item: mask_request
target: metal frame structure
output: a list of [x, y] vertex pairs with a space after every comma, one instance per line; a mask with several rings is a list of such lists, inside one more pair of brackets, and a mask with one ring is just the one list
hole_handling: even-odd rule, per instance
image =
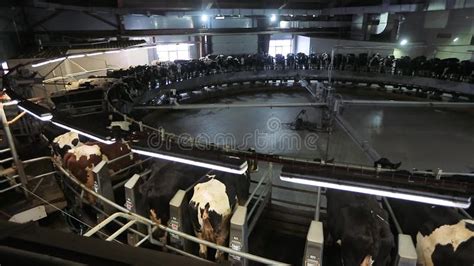
[[[104, 209], [105, 214], [110, 213], [115, 209], [122, 213], [116, 215], [112, 215], [112, 219], [107, 218], [94, 229], [92, 230], [90, 234], [94, 233], [116, 218], [121, 217], [125, 218], [129, 220], [120, 230], [107, 239], [112, 240], [125, 231], [138, 232], [137, 234], [144, 238], [140, 240], [134, 239], [135, 245], [139, 245], [147, 240], [154, 244], [162, 243], [153, 239], [152, 233], [154, 225], [152, 221], [142, 216], [132, 212], [126, 208], [118, 205], [109, 198], [111, 190], [113, 196], [112, 186], [107, 184], [111, 179], [105, 175], [105, 164], [99, 165], [93, 170], [98, 176], [98, 187], [97, 191], [90, 190], [69, 174], [67, 170], [56, 164], [56, 166], [61, 172], [85, 191], [94, 195], [104, 206], [108, 205], [107, 210]], [[231, 234], [230, 248], [219, 246], [213, 243], [201, 240], [189, 235], [162, 225], [158, 225], [157, 228], [187, 240], [212, 247], [232, 255], [231, 258], [240, 258], [245, 264], [245, 260], [254, 260], [263, 263], [277, 263], [277, 262], [258, 257], [244, 252], [236, 251], [237, 250], [245, 250], [246, 244], [247, 232], [252, 230], [256, 220], [251, 221], [248, 225], [249, 219], [246, 217], [247, 213], [246, 209], [238, 208], [234, 214], [235, 218], [232, 216], [234, 235]], [[337, 113], [340, 105], [343, 101], [327, 97], [320, 103], [313, 104], [310, 106], [326, 106], [335, 117], [334, 119], [345, 128], [349, 136], [358, 143], [361, 148], [365, 151], [370, 151], [370, 146], [362, 141], [344, 121]], [[254, 205], [248, 215], [250, 218], [255, 210], [255, 216], [259, 216], [263, 210], [265, 204], [272, 196], [268, 197], [268, 194], [271, 190], [271, 182], [267, 181], [263, 191], [266, 193], [261, 193], [257, 198], [257, 203], [261, 201], [264, 202], [261, 206]], [[310, 231], [309, 242], [319, 243], [319, 238], [314, 236], [322, 233], [317, 229], [319, 225], [314, 225]], [[137, 222], [147, 226], [148, 230], [148, 235], [142, 233], [132, 228]], [[381, 157], [374, 151], [368, 152], [368, 156], [372, 159]], [[185, 255], [191, 255], [176, 248], [170, 247], [170, 249]], [[319, 219], [319, 201], [316, 207], [315, 219]], [[268, 79], [273, 77], [264, 74], [263, 77], [257, 77], [257, 79]], [[129, 185], [131, 194], [135, 186], [132, 181]], [[257, 189], [265, 183], [263, 179], [257, 184]], [[319, 257], [310, 255], [306, 258], [313, 259]], [[124, 119], [138, 122], [129, 118], [124, 115]], [[235, 237], [241, 243], [232, 242]], [[318, 201], [320, 200], [321, 194], [319, 189], [318, 194]], [[139, 124], [142, 126], [154, 130], [154, 128]], [[171, 87], [178, 87], [174, 82]], [[332, 96], [332, 93], [327, 93], [326, 96]], [[332, 78], [332, 74], [328, 74], [328, 78]], [[285, 159], [282, 157], [278, 157], [279, 160]], [[359, 104], [367, 104], [367, 102], [362, 102]], [[135, 182], [139, 179], [135, 176]], [[307, 251], [311, 248], [307, 245]], [[370, 170], [375, 170], [372, 168], [366, 168]], [[329, 164], [335, 167], [336, 164]], [[183, 81], [182, 83], [186, 83], [188, 81]], [[354, 168], [358, 170], [363, 168]], [[299, 161], [293, 159], [294, 162]], [[251, 194], [255, 195], [255, 191]], [[265, 200], [261, 199], [265, 196]], [[3, 119], [4, 123], [7, 120]], [[296, 71], [298, 74], [300, 71]], [[188, 86], [184, 84], [184, 87]], [[318, 241], [313, 241], [315, 239]]]

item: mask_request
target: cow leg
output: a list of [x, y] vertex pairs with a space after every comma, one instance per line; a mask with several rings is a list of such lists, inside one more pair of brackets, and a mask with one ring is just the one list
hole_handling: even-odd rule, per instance
[[[226, 239], [227, 241], [227, 234], [220, 234], [216, 239], [216, 244], [222, 246], [227, 246]], [[215, 260], [217, 263], [221, 263], [225, 261], [225, 256], [224, 252], [220, 251], [221, 250], [216, 250], [215, 256]]]
[[[150, 218], [155, 224], [160, 225], [161, 225], [161, 218], [158, 218], [154, 209], [150, 209]], [[167, 236], [168, 236], [167, 232], [165, 232], [163, 237], [160, 237], [159, 240], [163, 245], [163, 251], [167, 251], [166, 244], [167, 246]]]
[[[207, 246], [202, 244], [199, 244], [199, 256], [202, 258], [207, 259]], [[198, 239], [203, 239], [202, 234], [201, 232], [196, 232], [195, 230], [195, 234]]]
[[[91, 190], [94, 190], [94, 175], [92, 169], [92, 168], [87, 167], [86, 170], [87, 174], [87, 178], [85, 186]], [[95, 204], [96, 199], [95, 198], [91, 193], [87, 193], [87, 198], [90, 204]]]

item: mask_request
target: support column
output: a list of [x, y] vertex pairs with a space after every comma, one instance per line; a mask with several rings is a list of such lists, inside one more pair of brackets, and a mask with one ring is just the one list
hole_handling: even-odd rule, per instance
[[[112, 201], [114, 201], [114, 195], [110, 177], [109, 172], [106, 161], [101, 161], [98, 165], [94, 167], [93, 171], [95, 176], [94, 187], [94, 191]], [[97, 199], [96, 205], [101, 209], [107, 214], [112, 214], [115, 210], [115, 208], [108, 204], [104, 204]], [[103, 221], [106, 217], [104, 214], [100, 213], [97, 216], [98, 223], [99, 222]]]
[[324, 235], [323, 233], [323, 224], [318, 221], [312, 221], [307, 235], [306, 242], [303, 265], [312, 266], [320, 266], [324, 264], [322, 262], [323, 258]]
[[[230, 231], [229, 238], [229, 247], [234, 250], [243, 252], [247, 252], [248, 248], [247, 237], [248, 237], [247, 230], [247, 208], [243, 206], [237, 206], [237, 208], [232, 216], [231, 221]], [[247, 260], [239, 256], [229, 254], [229, 261], [234, 265], [247, 265]]]
[[[145, 212], [143, 204], [140, 204], [141, 200], [141, 195], [139, 192], [139, 187], [141, 175], [135, 174], [124, 184], [125, 192], [125, 207], [130, 211], [136, 213], [145, 217], [149, 217]], [[135, 233], [129, 231], [127, 237], [127, 241], [129, 245], [134, 246], [140, 241], [140, 237]], [[146, 230], [146, 226], [141, 223], [132, 227], [145, 235], [147, 234]]]

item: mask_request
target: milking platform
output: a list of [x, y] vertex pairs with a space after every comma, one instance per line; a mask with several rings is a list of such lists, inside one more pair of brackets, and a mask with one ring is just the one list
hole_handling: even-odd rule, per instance
[[[97, 197], [98, 203], [92, 206], [98, 214], [98, 225], [90, 225], [84, 236], [89, 237], [107, 230], [106, 241], [48, 232], [41, 228], [29, 228], [25, 225], [0, 224], [6, 230], [2, 240], [13, 243], [23, 241], [27, 247], [32, 242], [45, 248], [63, 254], [59, 259], [52, 253], [38, 254], [38, 249], [28, 249], [20, 251], [18, 246], [11, 245], [2, 249], [7, 254], [22, 254], [37, 261], [54, 260], [59, 263], [77, 259], [77, 253], [87, 254], [78, 263], [99, 262], [109, 263], [122, 262], [152, 263], [157, 260], [199, 264], [205, 262], [194, 254], [197, 244], [203, 244], [229, 254], [229, 262], [244, 265], [255, 263], [276, 264], [281, 262], [274, 258], [269, 259], [258, 253], [260, 247], [255, 236], [261, 226], [260, 221], [274, 224], [279, 228], [304, 236], [305, 247], [301, 248], [301, 259], [305, 265], [319, 265], [323, 264], [324, 233], [322, 219], [325, 215], [324, 198], [325, 189], [298, 189], [286, 187], [275, 182], [283, 177], [327, 183], [381, 191], [389, 196], [397, 194], [420, 195], [453, 206], [469, 206], [470, 198], [474, 191], [473, 183], [460, 180], [449, 180], [450, 175], [463, 174], [439, 171], [432, 173], [413, 172], [409, 173], [363, 165], [307, 160], [287, 156], [235, 149], [217, 144], [201, 143], [191, 138], [183, 139], [179, 136], [143, 123], [132, 117], [146, 109], [240, 108], [259, 107], [283, 108], [294, 106], [321, 108], [324, 114], [319, 123], [330, 131], [331, 126], [338, 125], [371, 161], [383, 157], [354, 130], [341, 114], [341, 106], [346, 105], [438, 106], [460, 108], [474, 106], [471, 102], [456, 103], [438, 102], [396, 102], [344, 100], [331, 89], [331, 78], [342, 81], [399, 84], [400, 80], [381, 75], [356, 77], [345, 72], [327, 76], [322, 72], [290, 71], [283, 76], [280, 71], [227, 73], [173, 83], [163, 90], [146, 94], [134, 103], [140, 103], [133, 113], [125, 113], [112, 105], [111, 90], [97, 90], [94, 97], [85, 100], [80, 97], [57, 96], [67, 100], [57, 111], [41, 110], [52, 115], [52, 121], [66, 129], [77, 131], [82, 135], [104, 142], [113, 142], [115, 137], [107, 127], [111, 117], [131, 123], [140, 132], [147, 136], [154, 134], [162, 141], [175, 144], [181, 141], [191, 147], [202, 145], [200, 150], [191, 150], [185, 153], [174, 148], [163, 150], [150, 148], [143, 141], [131, 142], [132, 151], [141, 155], [144, 161], [154, 157], [163, 159], [178, 158], [240, 173], [246, 170], [246, 160], [259, 161], [259, 171], [251, 174], [252, 183], [249, 199], [244, 206], [238, 206], [232, 215], [229, 245], [225, 247], [192, 236], [184, 209], [191, 188], [177, 193], [170, 203], [170, 225], [155, 225], [148, 217], [147, 212], [137, 205], [139, 195], [137, 187], [141, 179], [150, 174], [148, 169], [117, 181], [108, 175], [107, 163], [98, 164], [94, 170], [96, 183], [92, 191], [79, 182], [57, 162], [48, 157], [40, 158], [54, 168], [44, 173], [28, 173], [28, 160], [22, 161], [17, 157], [11, 135], [6, 134], [18, 173], [4, 179], [19, 181], [0, 192], [21, 188], [28, 197], [38, 196], [48, 203], [44, 205], [51, 209], [51, 203], [56, 203], [54, 210], [63, 209], [66, 203], [59, 187], [48, 189], [45, 176], [59, 175], [61, 187], [69, 187], [78, 203], [85, 204], [84, 191]], [[211, 87], [226, 87], [212, 95], [227, 90], [234, 90], [249, 80], [259, 82], [280, 80], [279, 87], [286, 80], [295, 80], [292, 85], [310, 93], [315, 102], [307, 103], [277, 103], [248, 105], [188, 104], [165, 106], [155, 106], [143, 105], [168, 90], [189, 91], [197, 89], [203, 91]], [[379, 196], [380, 201], [389, 212], [398, 236], [398, 250], [397, 265], [416, 265], [413, 242], [401, 231], [386, 199]], [[441, 82], [425, 78], [408, 78], [405, 85], [422, 86], [471, 95], [473, 86], [445, 81]], [[296, 193], [317, 195], [316, 204], [310, 206], [274, 198], [272, 192], [279, 189]], [[195, 260], [169, 254], [140, 249], [129, 249], [111, 242], [124, 242], [136, 247], [148, 244], [164, 248], [175, 253], [191, 257]], [[170, 243], [163, 243], [153, 237], [153, 233], [157, 228], [170, 232]], [[33, 231], [35, 235], [54, 237], [54, 244], [27, 238]], [[114, 192], [124, 189], [125, 199], [119, 204]], [[304, 210], [276, 207], [278, 203], [308, 208]], [[3, 115], [4, 129], [8, 130], [8, 119]], [[330, 83], [321, 85], [321, 80], [329, 79]], [[59, 249], [61, 243], [71, 244]], [[37, 117], [44, 118], [41, 113], [36, 113]], [[293, 218], [295, 214], [305, 219]], [[110, 233], [110, 226], [115, 229]], [[52, 183], [57, 184], [51, 177]]]

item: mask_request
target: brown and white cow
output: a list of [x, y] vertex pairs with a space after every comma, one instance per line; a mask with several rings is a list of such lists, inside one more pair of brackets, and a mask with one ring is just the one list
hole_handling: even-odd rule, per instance
[[54, 138], [51, 145], [52, 147], [53, 156], [57, 159], [62, 159], [69, 150], [83, 144], [80, 141], [78, 133], [74, 132], [68, 132]]
[[[238, 204], [243, 205], [247, 201], [250, 183], [246, 175], [238, 175], [215, 171], [207, 176], [208, 178], [195, 185], [193, 195], [189, 203], [189, 210], [192, 223], [195, 233], [198, 238], [212, 242], [220, 245], [227, 246], [230, 229], [230, 221], [234, 207]], [[199, 255], [207, 260], [207, 246], [200, 244]], [[224, 260], [224, 254], [220, 251], [216, 251], [215, 259], [220, 262]]]
[[[55, 148], [60, 148], [58, 155], [59, 156], [63, 154], [62, 159], [63, 166], [67, 169], [82, 183], [86, 185], [89, 189], [93, 189], [94, 181], [93, 168], [103, 160], [107, 161], [112, 160], [125, 155], [131, 153], [131, 148], [127, 143], [117, 142], [109, 145], [98, 142], [89, 142], [83, 143], [79, 142], [77, 133], [69, 132], [57, 137], [56, 137], [52, 144], [55, 155], [57, 151]], [[130, 155], [113, 162], [108, 165], [110, 173], [111, 174], [131, 165], [135, 163], [137, 159], [132, 153]], [[89, 195], [88, 198], [91, 203], [95, 202], [95, 199]]]

